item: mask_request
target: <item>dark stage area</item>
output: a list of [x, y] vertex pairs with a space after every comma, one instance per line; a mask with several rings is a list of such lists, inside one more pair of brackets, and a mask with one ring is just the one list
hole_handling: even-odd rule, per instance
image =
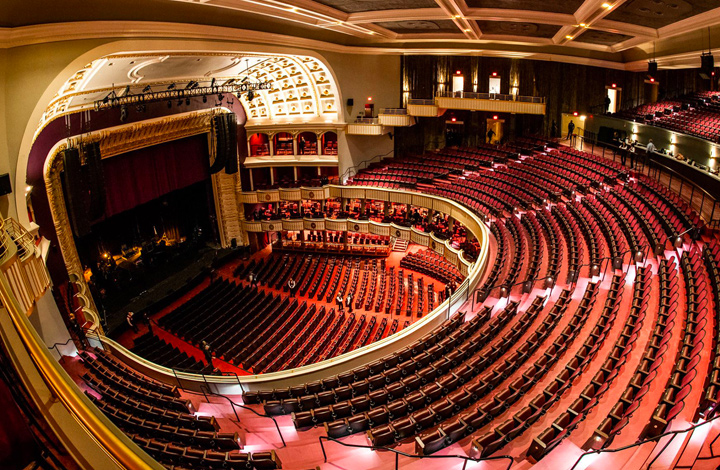
[[171, 192], [153, 200], [94, 224], [90, 234], [77, 240], [78, 249], [94, 298], [106, 315], [108, 329], [111, 331], [122, 323], [128, 310], [142, 310], [150, 304], [145, 299], [157, 289], [167, 293], [176, 284], [182, 284], [210, 265], [217, 249], [213, 196], [210, 179]]

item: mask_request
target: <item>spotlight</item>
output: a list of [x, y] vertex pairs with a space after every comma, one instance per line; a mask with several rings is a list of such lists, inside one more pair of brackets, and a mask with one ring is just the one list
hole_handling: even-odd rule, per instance
[[502, 287], [500, 290], [500, 297], [503, 298], [508, 297], [509, 293], [508, 289], [506, 287]]
[[235, 81], [235, 79], [231, 79], [227, 80], [225, 83], [224, 82], [222, 86], [228, 86], [234, 83]]
[[177, 84], [174, 83], [170, 84], [167, 88], [167, 90], [171, 90], [175, 89], [176, 85]]
[[142, 93], [146, 93], [150, 91], [151, 91], [151, 87], [152, 86], [148, 85], [143, 88]]

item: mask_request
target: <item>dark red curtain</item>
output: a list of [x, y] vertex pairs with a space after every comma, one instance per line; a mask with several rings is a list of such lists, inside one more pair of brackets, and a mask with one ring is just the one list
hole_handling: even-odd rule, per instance
[[146, 148], [103, 160], [106, 191], [106, 217], [128, 210], [157, 198], [172, 191], [192, 185], [209, 177], [209, 170], [207, 136], [204, 134]]

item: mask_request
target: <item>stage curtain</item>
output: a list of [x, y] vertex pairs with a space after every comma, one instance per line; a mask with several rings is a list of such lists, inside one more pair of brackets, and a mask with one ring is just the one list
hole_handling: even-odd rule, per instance
[[105, 218], [133, 208], [157, 198], [172, 191], [184, 188], [209, 177], [209, 170], [207, 136], [203, 134], [192, 137], [146, 148], [113, 157], [103, 160], [106, 184], [106, 209]]

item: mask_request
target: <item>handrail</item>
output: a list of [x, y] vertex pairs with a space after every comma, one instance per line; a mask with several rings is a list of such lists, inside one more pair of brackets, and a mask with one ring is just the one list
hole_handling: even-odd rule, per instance
[[468, 462], [474, 462], [476, 463], [486, 461], [509, 460], [506, 470], [510, 469], [514, 461], [512, 457], [508, 455], [497, 456], [493, 457], [476, 458], [460, 455], [424, 455], [410, 454], [390, 447], [366, 445], [354, 444], [346, 443], [329, 436], [319, 436], [318, 438], [324, 458], [324, 461], [327, 462], [327, 454], [324, 446], [323, 441], [327, 441], [334, 442], [346, 447], [359, 448], [382, 451], [388, 451], [395, 454], [395, 469], [398, 470], [399, 466], [398, 464], [400, 455], [410, 458], [422, 460], [423, 459], [460, 459], [464, 461], [463, 470], [465, 469]]
[[701, 423], [697, 423], [687, 428], [680, 430], [668, 431], [660, 435], [630, 444], [614, 449], [599, 449], [587, 451], [580, 455], [570, 470], [574, 470], [583, 458], [588, 455], [604, 453], [615, 453], [629, 449], [634, 447], [638, 447], [651, 442], [662, 439], [664, 437], [671, 435], [673, 436], [667, 444], [663, 448], [653, 459], [647, 468], [649, 469], [652, 464], [666, 449], [676, 435], [685, 433], [712, 422], [720, 417], [719, 415]]
[[[720, 201], [711, 194], [703, 187], [656, 159], [649, 161], [647, 174], [643, 173], [644, 167], [640, 171], [640, 173], [664, 185], [657, 176], [652, 176], [650, 173], [651, 166], [656, 166], [670, 175], [670, 185], [674, 177], [681, 181], [681, 188], [680, 192], [672, 191], [684, 200], [692, 207], [694, 192], [701, 193], [702, 197], [698, 214], [702, 218], [702, 209], [705, 203], [705, 198], [709, 199], [713, 204], [713, 208], [710, 214], [710, 219], [707, 224], [712, 224], [715, 213], [715, 207]], [[588, 132], [592, 134], [592, 138], [584, 135], [580, 136], [581, 143], [592, 145], [591, 153], [593, 152], [596, 145], [603, 148], [603, 158], [607, 158], [605, 155], [605, 148], [609, 149], [613, 151], [613, 156], [612, 160], [615, 161], [614, 155], [618, 154], [621, 149], [617, 146], [610, 143], [598, 141], [595, 133]], [[693, 190], [689, 199], [682, 194], [682, 185], [689, 185]], [[673, 158], [656, 152], [655, 153], [666, 158]], [[640, 157], [636, 156], [640, 163], [643, 163]], [[698, 168], [697, 171], [703, 171]]]
[[[212, 396], [217, 396], [226, 399], [231, 405], [236, 417], [239, 423], [240, 420], [235, 408], [236, 407], [250, 411], [259, 417], [272, 419], [282, 442], [284, 447], [288, 446], [287, 445], [281, 432], [279, 426], [275, 417], [267, 414], [261, 413], [247, 406], [236, 403], [231, 399], [227, 396], [210, 390], [209, 386], [206, 386], [207, 392]], [[202, 391], [203, 394], [208, 402], [206, 391]], [[201, 383], [200, 389], [203, 390], [203, 386]], [[190, 393], [198, 393], [194, 392], [190, 391]]]
[[[342, 184], [343, 180], [350, 177], [350, 170], [354, 171], [353, 176], [358, 173], [360, 169], [366, 168], [372, 163], [376, 161], [380, 161], [395, 151], [391, 150], [384, 154], [380, 154], [376, 155], [353, 166], [346, 169], [344, 173], [338, 177], [338, 184]], [[363, 164], [364, 168], [360, 168]]]
[[55, 398], [59, 401], [105, 452], [122, 467], [128, 469], [152, 469], [158, 467], [143, 457], [144, 454], [132, 449], [108, 426], [94, 406], [82, 395], [77, 393], [75, 385], [67, 376], [55, 360], [51, 357], [47, 348], [32, 329], [26, 316], [12, 292], [5, 276], [0, 275], [0, 300], [8, 313], [19, 338], [43, 381]]
[[457, 92], [444, 92], [435, 96], [445, 98], [459, 98], [474, 99], [489, 100], [512, 101], [534, 103], [538, 103], [542, 104], [546, 102], [544, 97], [528, 96], [523, 96], [511, 94], [491, 93], [483, 93], [459, 91]]

